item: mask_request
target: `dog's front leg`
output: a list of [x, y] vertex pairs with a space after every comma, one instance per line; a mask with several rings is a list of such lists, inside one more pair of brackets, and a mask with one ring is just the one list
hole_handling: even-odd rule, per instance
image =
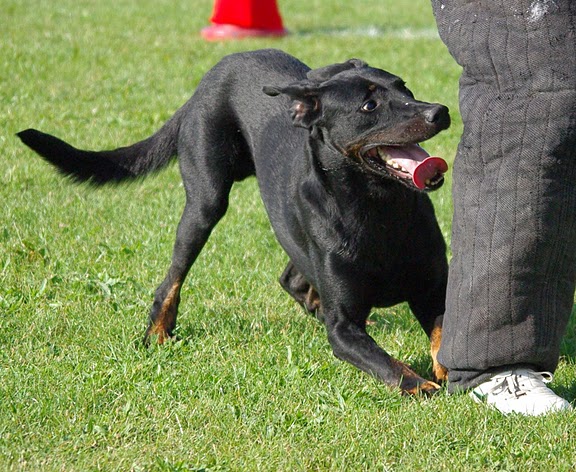
[[392, 387], [399, 387], [405, 394], [433, 393], [440, 389], [439, 385], [421, 377], [407, 365], [391, 356], [379, 346], [368, 334], [365, 329], [365, 323], [355, 323], [345, 314], [344, 310], [338, 311], [329, 311], [323, 306], [328, 338], [335, 356], [352, 364], [375, 377], [379, 380]]
[[438, 382], [443, 382], [448, 380], [448, 370], [438, 361], [438, 353], [440, 349], [442, 338], [443, 315], [436, 317], [434, 326], [430, 335], [430, 344], [431, 356], [433, 363], [432, 371], [434, 380]]

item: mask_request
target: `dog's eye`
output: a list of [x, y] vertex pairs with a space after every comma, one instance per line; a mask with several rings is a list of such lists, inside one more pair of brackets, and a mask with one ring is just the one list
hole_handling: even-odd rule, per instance
[[361, 110], [367, 112], [371, 112], [375, 110], [377, 108], [378, 104], [375, 100], [368, 100], [362, 105]]

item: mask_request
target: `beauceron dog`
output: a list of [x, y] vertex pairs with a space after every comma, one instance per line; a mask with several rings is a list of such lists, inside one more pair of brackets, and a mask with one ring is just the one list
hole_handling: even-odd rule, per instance
[[406, 301], [432, 343], [433, 371], [436, 382], [446, 374], [435, 358], [439, 347], [447, 277], [446, 248], [427, 192], [441, 187], [447, 167], [444, 160], [430, 156], [418, 145], [449, 126], [450, 120], [446, 106], [417, 101], [400, 78], [356, 59], [312, 70], [294, 57], [273, 49], [228, 55], [206, 74], [192, 97], [156, 134], [135, 144], [108, 151], [81, 151], [53, 136], [31, 129], [18, 133], [23, 142], [72, 179], [99, 184], [128, 180], [155, 171], [177, 156], [186, 193], [186, 203], [178, 228], [171, 264], [166, 277], [156, 291], [145, 339], [154, 336], [160, 343], [173, 335], [183, 281], [214, 227], [226, 212], [232, 184], [255, 174], [268, 216], [278, 241], [289, 256], [289, 262], [280, 279], [281, 285], [301, 304], [323, 321], [334, 354], [383, 381], [408, 393], [437, 391], [438, 383], [426, 380], [382, 349], [366, 331], [366, 321], [373, 307], [386, 307]]

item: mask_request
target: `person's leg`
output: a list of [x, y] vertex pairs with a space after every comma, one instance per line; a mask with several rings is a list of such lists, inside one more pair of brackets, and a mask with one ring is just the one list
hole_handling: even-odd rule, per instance
[[460, 86], [460, 107], [464, 129], [453, 171], [454, 217], [447, 303], [439, 360], [449, 369], [450, 391], [475, 387], [502, 370], [521, 367], [553, 371], [557, 366], [560, 343], [572, 309], [576, 275], [576, 96], [574, 80], [576, 76], [576, 5], [569, 0], [535, 2], [531, 0], [451, 1], [432, 0], [440, 35], [455, 59], [463, 68]]

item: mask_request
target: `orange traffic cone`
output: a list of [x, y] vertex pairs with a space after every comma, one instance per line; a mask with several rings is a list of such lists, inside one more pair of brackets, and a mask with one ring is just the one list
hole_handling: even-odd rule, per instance
[[212, 25], [202, 29], [201, 34], [204, 39], [211, 41], [234, 39], [240, 39], [248, 37], [277, 37], [288, 34], [284, 28], [280, 14], [275, 0], [216, 0], [210, 21]]

